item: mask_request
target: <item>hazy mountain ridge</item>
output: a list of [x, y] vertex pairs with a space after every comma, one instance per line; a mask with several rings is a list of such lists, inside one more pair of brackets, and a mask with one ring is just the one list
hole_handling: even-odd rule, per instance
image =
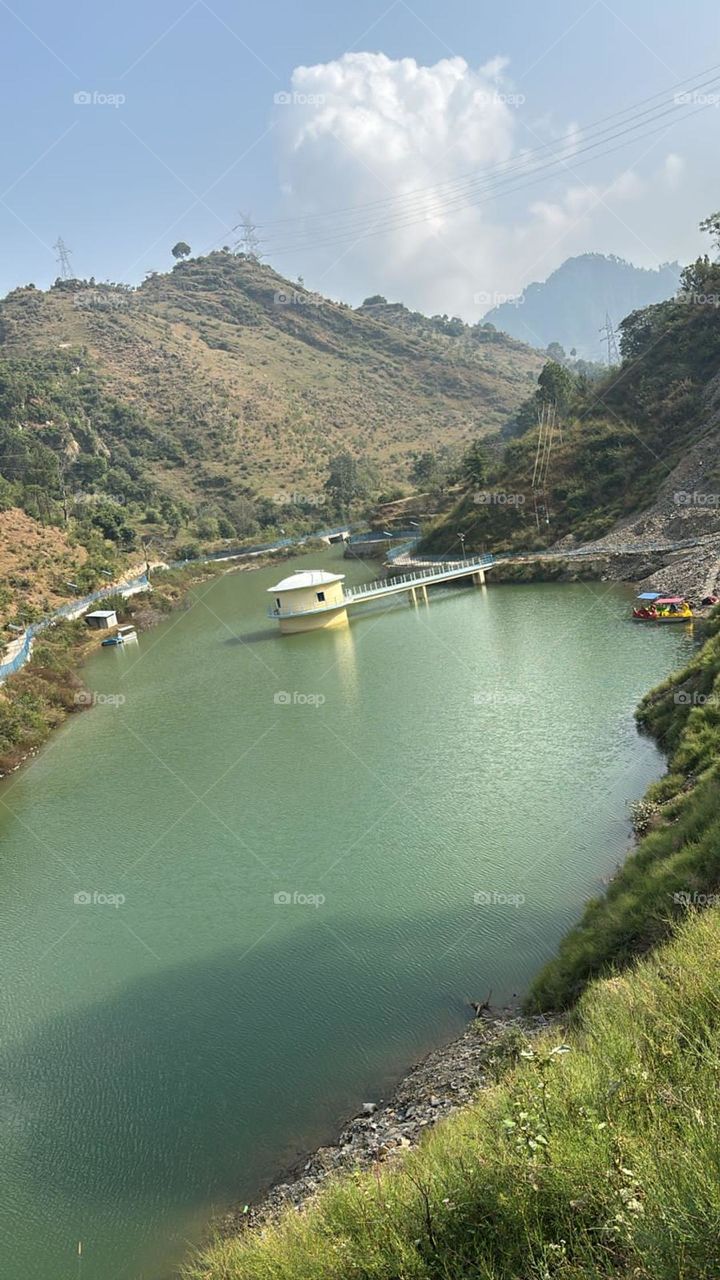
[[573, 347], [582, 358], [593, 360], [602, 359], [606, 350], [601, 332], [607, 313], [615, 327], [629, 312], [672, 298], [678, 289], [681, 268], [677, 262], [664, 264], [656, 269], [640, 268], [618, 257], [596, 253], [586, 253], [567, 260], [544, 281], [531, 283], [516, 300], [503, 302], [487, 313], [485, 320], [518, 339], [543, 349], [553, 342], [559, 342], [568, 353]]

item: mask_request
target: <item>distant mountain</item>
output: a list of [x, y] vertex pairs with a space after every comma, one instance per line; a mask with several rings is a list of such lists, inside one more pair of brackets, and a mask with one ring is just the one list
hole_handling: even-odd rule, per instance
[[601, 332], [608, 313], [615, 328], [630, 312], [673, 297], [678, 287], [681, 267], [677, 262], [665, 264], [656, 269], [640, 268], [616, 256], [588, 253], [567, 260], [542, 283], [531, 283], [515, 302], [506, 302], [492, 309], [483, 319], [516, 338], [543, 350], [552, 342], [559, 342], [568, 353], [574, 347], [580, 357], [590, 360], [600, 360], [604, 353]]

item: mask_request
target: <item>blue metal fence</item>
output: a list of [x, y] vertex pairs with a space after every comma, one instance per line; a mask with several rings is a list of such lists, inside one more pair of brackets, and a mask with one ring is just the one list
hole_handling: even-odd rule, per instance
[[23, 644], [13, 658], [4, 663], [0, 663], [0, 682], [20, 669], [29, 658], [33, 639], [58, 619], [82, 612], [90, 605], [116, 595], [120, 595], [150, 585], [146, 574], [141, 574], [135, 578], [125, 582], [120, 587], [116, 585], [105, 587], [81, 599], [72, 601], [63, 606], [47, 617], [29, 625], [24, 632]]

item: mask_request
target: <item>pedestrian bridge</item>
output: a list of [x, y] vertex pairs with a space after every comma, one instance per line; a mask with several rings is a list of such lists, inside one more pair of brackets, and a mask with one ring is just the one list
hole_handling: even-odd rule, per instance
[[494, 562], [494, 557], [488, 553], [455, 561], [445, 561], [422, 568], [414, 568], [404, 573], [347, 588], [343, 592], [345, 605], [349, 605], [407, 592], [415, 599], [418, 589], [425, 599], [427, 586], [466, 577], [470, 577], [479, 584], [485, 583], [485, 570]]

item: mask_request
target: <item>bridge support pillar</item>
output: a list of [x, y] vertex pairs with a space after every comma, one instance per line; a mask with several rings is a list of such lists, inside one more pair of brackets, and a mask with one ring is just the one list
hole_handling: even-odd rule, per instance
[[483, 569], [478, 569], [473, 575], [473, 582], [478, 586], [485, 586], [485, 573]]
[[425, 605], [428, 605], [429, 603], [427, 588], [426, 584], [422, 583], [421, 589]]
[[414, 586], [410, 588], [409, 601], [411, 605], [417, 607], [417, 601], [416, 590]]

